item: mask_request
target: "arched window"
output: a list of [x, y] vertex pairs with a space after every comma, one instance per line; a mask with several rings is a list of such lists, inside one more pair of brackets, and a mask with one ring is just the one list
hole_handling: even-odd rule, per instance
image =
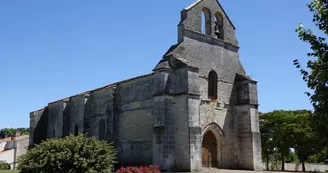
[[78, 124], [76, 124], [74, 130], [74, 134], [76, 137], [79, 133]]
[[219, 13], [217, 13], [216, 12], [214, 21], [215, 25], [215, 36], [216, 34], [217, 38], [222, 39], [224, 39], [224, 35], [223, 22], [223, 18], [221, 14]]
[[99, 140], [104, 140], [105, 138], [105, 120], [103, 119], [102, 118], [99, 122], [98, 134]]
[[217, 99], [217, 86], [218, 88], [217, 83], [217, 76], [216, 72], [212, 70], [209, 74], [208, 77], [208, 96], [209, 98], [214, 100]]
[[211, 35], [211, 14], [209, 10], [210, 9], [204, 8], [202, 10], [201, 18], [202, 16], [201, 22], [202, 20], [201, 27], [201, 32], [204, 34]]

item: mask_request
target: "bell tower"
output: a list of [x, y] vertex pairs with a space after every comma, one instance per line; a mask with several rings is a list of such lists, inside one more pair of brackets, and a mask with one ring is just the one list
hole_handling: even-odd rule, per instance
[[217, 0], [198, 0], [181, 11], [181, 20], [178, 26], [178, 42], [169, 49], [154, 69], [153, 80], [153, 137], [153, 163], [168, 171], [192, 172], [199, 171], [204, 167], [209, 167], [213, 166], [226, 169], [238, 169], [261, 170], [261, 147], [258, 120], [257, 83], [248, 77], [239, 59], [239, 46], [235, 34], [235, 27], [220, 4]]
[[181, 13], [181, 21], [178, 26], [178, 43], [182, 42], [184, 37], [187, 36], [187, 37], [191, 35], [191, 33], [199, 33], [204, 34], [210, 37], [223, 41], [228, 42], [236, 46], [238, 46], [237, 40], [235, 36], [235, 28], [231, 21], [222, 7], [218, 1], [214, 0], [210, 1], [203, 0], [199, 0], [185, 8]]

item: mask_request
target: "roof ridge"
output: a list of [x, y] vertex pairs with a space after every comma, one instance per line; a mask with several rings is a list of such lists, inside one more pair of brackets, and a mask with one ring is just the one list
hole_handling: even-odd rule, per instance
[[57, 100], [58, 101], [50, 102], [49, 104], [55, 103], [60, 101], [64, 101], [68, 102], [71, 97], [79, 96], [84, 95], [91, 94], [92, 92], [108, 88], [111, 88], [117, 85], [118, 84], [119, 84], [137, 79], [150, 76], [154, 73], [153, 72], [151, 73], [150, 73], [142, 75], [127, 79], [113, 83], [97, 88], [90, 90], [88, 90], [84, 92], [78, 94], [72, 95], [72, 96]]

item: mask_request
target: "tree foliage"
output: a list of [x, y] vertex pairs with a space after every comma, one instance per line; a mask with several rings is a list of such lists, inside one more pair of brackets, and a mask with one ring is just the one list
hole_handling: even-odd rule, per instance
[[[290, 149], [294, 148], [298, 157], [299, 161], [303, 163], [307, 160], [309, 156], [315, 153], [315, 145], [314, 141], [315, 137], [311, 125], [312, 112], [307, 110], [286, 111], [280, 110], [275, 111], [263, 114], [260, 114], [260, 125], [262, 141], [262, 152], [268, 167], [270, 156], [275, 154], [275, 152], [280, 153], [280, 159], [282, 162], [282, 170], [284, 170], [285, 159], [290, 156]], [[292, 160], [290, 157], [288, 160]]]
[[3, 128], [5, 129], [1, 129], [0, 132], [0, 139], [2, 138], [14, 136], [16, 132], [17, 131], [18, 131], [22, 134], [26, 135], [29, 134], [29, 128]]
[[0, 170], [10, 170], [10, 168], [11, 168], [9, 164], [4, 162], [0, 162]]
[[25, 155], [19, 157], [18, 162], [18, 169], [23, 173], [109, 173], [113, 171], [117, 151], [112, 145], [107, 143], [104, 141], [100, 141], [94, 137], [88, 138], [85, 134], [81, 134], [77, 136], [71, 135], [66, 137], [62, 139], [50, 139], [41, 143], [40, 145], [37, 145], [33, 148], [29, 149]]
[[308, 88], [310, 88], [314, 93], [306, 93], [310, 98], [311, 102], [314, 107], [315, 113], [314, 121], [316, 130], [321, 137], [321, 141], [328, 142], [328, 126], [326, 126], [328, 119], [328, 53], [328, 47], [326, 39], [328, 32], [328, 0], [313, 0], [311, 3], [307, 4], [308, 7], [313, 14], [313, 21], [320, 31], [324, 31], [323, 32], [322, 36], [316, 36], [311, 29], [306, 29], [301, 23], [296, 30], [300, 39], [301, 40], [310, 44], [312, 52], [310, 52], [306, 55], [315, 59], [308, 60], [306, 68], [302, 67], [298, 60], [294, 60], [294, 64], [300, 71], [302, 75], [303, 80], [307, 83]]
[[292, 132], [294, 136], [294, 141], [293, 148], [294, 148], [299, 160], [302, 164], [302, 170], [305, 171], [305, 162], [308, 161], [309, 157], [317, 152], [317, 146], [316, 141], [318, 140], [314, 132], [313, 133], [313, 128], [311, 124], [311, 120], [313, 115], [311, 112], [307, 111], [298, 111], [295, 115], [295, 121], [296, 125]]

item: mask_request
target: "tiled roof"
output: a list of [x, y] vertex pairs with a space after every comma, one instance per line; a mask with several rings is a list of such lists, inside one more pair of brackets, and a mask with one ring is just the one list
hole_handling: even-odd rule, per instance
[[[103, 87], [98, 88], [91, 90], [75, 95], [71, 96], [71, 97], [78, 96], [82, 96], [91, 94], [93, 92], [98, 91], [103, 89], [115, 87], [117, 85], [122, 83], [131, 81], [133, 80], [142, 78], [147, 77], [153, 75], [153, 73], [148, 73], [150, 74], [147, 74], [131, 78], [124, 80], [118, 82], [103, 86]], [[65, 102], [69, 102], [70, 97], [68, 97], [63, 99], [62, 99], [52, 102], [48, 103], [50, 104], [62, 101]]]
[[[13, 140], [14, 141], [18, 141], [26, 139], [30, 136], [28, 135], [24, 135], [22, 136], [16, 137], [15, 140]], [[11, 141], [11, 137], [8, 138], [0, 139], [0, 143], [5, 142], [12, 141], [12, 140]]]
[[8, 149], [10, 150], [6, 150], [0, 151], [0, 154], [10, 151], [14, 150], [12, 149]]

